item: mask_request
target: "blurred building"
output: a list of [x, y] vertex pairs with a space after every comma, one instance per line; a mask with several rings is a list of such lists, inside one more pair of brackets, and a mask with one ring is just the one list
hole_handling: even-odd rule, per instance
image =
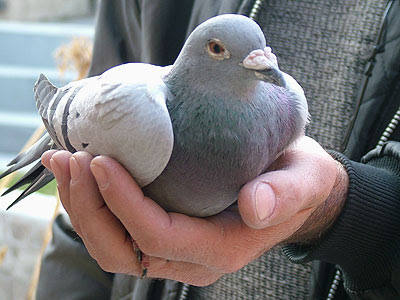
[[57, 21], [78, 18], [82, 18], [90, 16], [94, 14], [95, 9], [97, 2], [96, 0], [18, 0], [0, 0], [0, 19], [4, 20], [23, 21]]

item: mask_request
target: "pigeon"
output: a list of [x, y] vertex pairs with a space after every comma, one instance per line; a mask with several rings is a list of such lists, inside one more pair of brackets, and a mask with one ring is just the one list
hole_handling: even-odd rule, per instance
[[[55, 87], [44, 75], [40, 75], [34, 89], [37, 107], [47, 132], [35, 145], [15, 158], [0, 178], [39, 159], [44, 151], [51, 149], [64, 149], [71, 152], [86, 151], [94, 155], [107, 155], [119, 161], [130, 173], [146, 194], [166, 210], [199, 217], [207, 217], [218, 213], [235, 203], [242, 186], [266, 171], [273, 162], [304, 133], [309, 117], [307, 102], [303, 89], [295, 79], [279, 69], [276, 56], [267, 44], [264, 34], [258, 24], [249, 18], [241, 15], [225, 14], [210, 19], [197, 26], [189, 36], [173, 65], [164, 67], [141, 63], [127, 63], [111, 68], [100, 75], [73, 82], [61, 88]], [[51, 172], [43, 167], [40, 161], [6, 193], [25, 184], [30, 184], [13, 205], [54, 178]]]

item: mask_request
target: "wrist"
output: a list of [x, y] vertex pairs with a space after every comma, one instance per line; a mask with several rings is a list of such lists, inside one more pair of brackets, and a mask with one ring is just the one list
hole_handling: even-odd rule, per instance
[[340, 214], [344, 206], [348, 190], [349, 180], [347, 172], [344, 166], [339, 161], [335, 160], [337, 166], [336, 171], [336, 178], [335, 183], [329, 195], [311, 214], [304, 223], [293, 235], [283, 242], [283, 244], [292, 244], [311, 245], [315, 243], [319, 240], [330, 230]]
[[390, 278], [393, 266], [398, 264], [399, 250], [399, 239], [398, 228], [400, 228], [400, 187], [398, 175], [383, 169], [351, 161], [339, 153], [330, 153], [345, 166], [349, 180], [349, 186], [344, 206], [331, 229], [325, 233], [323, 237], [311, 245], [304, 245], [298, 243], [288, 244], [283, 247], [283, 251], [290, 261], [297, 263], [303, 263], [318, 260], [339, 265], [342, 271], [346, 288], [353, 291], [369, 289], [374, 286], [381, 286]]

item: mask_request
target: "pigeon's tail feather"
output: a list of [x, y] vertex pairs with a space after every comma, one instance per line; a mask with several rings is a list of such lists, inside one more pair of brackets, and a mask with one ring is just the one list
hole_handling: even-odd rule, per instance
[[[51, 102], [57, 93], [59, 89], [52, 84], [50, 82], [42, 73], [35, 85], [34, 90], [38, 111], [41, 116], [48, 132], [38, 141], [27, 150], [16, 157], [8, 164], [9, 168], [0, 175], [0, 179], [40, 159], [41, 156], [45, 151], [56, 148], [54, 141], [51, 137], [51, 131], [49, 134], [49, 126], [45, 125], [48, 124], [47, 116], [51, 108]], [[54, 179], [53, 174], [42, 165], [40, 161], [39, 161], [21, 178], [3, 193], [3, 196], [27, 184], [30, 184], [23, 192], [8, 208], [11, 207], [27, 196], [38, 190]]]
[[16, 157], [6, 166], [10, 167], [0, 175], [0, 179], [26, 166], [39, 159], [44, 152], [52, 148], [53, 143], [52, 142], [50, 136], [46, 134], [27, 150]]
[[14, 184], [3, 193], [2, 196], [3, 196], [19, 188], [24, 185], [28, 184], [32, 182], [37, 178], [38, 178], [44, 169], [44, 166], [39, 162], [33, 167], [25, 174]]
[[[27, 196], [36, 191], [48, 183], [54, 178], [53, 174], [42, 165], [39, 160], [33, 167], [14, 184], [5, 191], [2, 195], [3, 196], [27, 184], [30, 184], [23, 192], [7, 209], [11, 207]], [[45, 151], [56, 148], [48, 134], [45, 134], [44, 136], [27, 150], [16, 157], [8, 164], [9, 168], [5, 172], [0, 175], [0, 179], [38, 160]]]
[[34, 89], [34, 93], [36, 101], [36, 105], [39, 113], [42, 118], [47, 119], [47, 115], [48, 109], [49, 106], [51, 101], [59, 89], [53, 85], [44, 74], [40, 74], [39, 78], [35, 84]]
[[35, 166], [16, 183], [3, 193], [3, 196], [14, 190], [26, 184], [30, 185], [21, 193], [19, 197], [10, 204], [7, 209], [11, 208], [13, 206], [26, 197], [31, 194], [35, 192], [41, 188], [54, 179], [54, 175], [39, 162]]

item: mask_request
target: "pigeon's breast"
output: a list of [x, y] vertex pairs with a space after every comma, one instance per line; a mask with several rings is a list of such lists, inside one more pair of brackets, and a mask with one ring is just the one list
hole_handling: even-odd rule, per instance
[[174, 146], [171, 158], [165, 170], [155, 181], [145, 188], [145, 193], [156, 201], [167, 210], [198, 216], [206, 216], [218, 213], [236, 201], [239, 190], [243, 185], [261, 174], [283, 149], [292, 137], [283, 137], [280, 129], [287, 120], [289, 110], [278, 105], [265, 103], [265, 99], [255, 99], [251, 102], [214, 98], [201, 101], [181, 101], [175, 99], [167, 104], [169, 109], [174, 131]]

